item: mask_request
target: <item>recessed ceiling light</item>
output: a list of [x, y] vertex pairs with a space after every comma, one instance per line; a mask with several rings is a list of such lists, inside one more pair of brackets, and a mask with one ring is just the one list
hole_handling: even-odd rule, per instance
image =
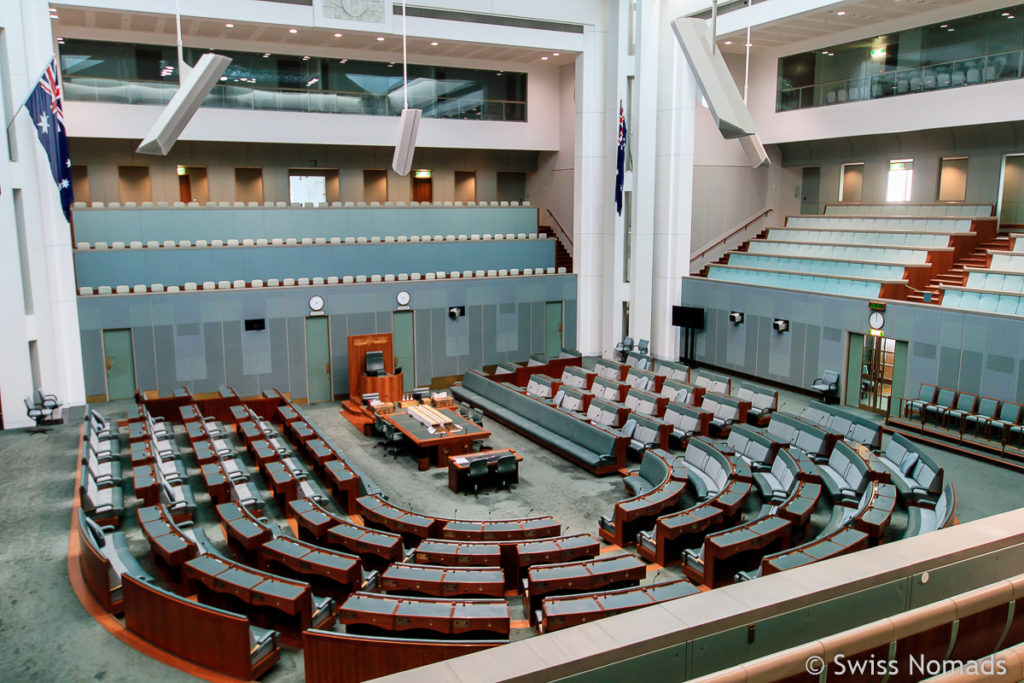
[[727, 40], [723, 42], [725, 43], [723, 44], [728, 45], [732, 45], [733, 41], [729, 40]]
[[347, 63], [348, 59], [346, 58], [344, 58], [340, 60], [339, 61], [340, 64], [344, 64]]
[[386, 39], [382, 36], [379, 36], [375, 39], [379, 42], [382, 42]]
[[222, 81], [227, 81], [228, 79], [228, 77], [226, 76], [221, 76], [219, 80]]
[[264, 58], [268, 58], [270, 57], [270, 53], [265, 53], [261, 56]]
[[51, 14], [50, 17], [51, 19], [55, 20], [59, 19], [59, 16], [55, 14]]
[[293, 28], [288, 31], [291, 34], [295, 34], [299, 31], [297, 29]]
[[942, 24], [941, 23], [940, 28], [948, 28], [949, 25], [947, 24]]
[[433, 41], [429, 44], [432, 46], [438, 46], [438, 41]]
[[225, 23], [225, 27], [228, 28], [234, 28], [234, 24], [232, 23]]
[[542, 56], [541, 59], [543, 61], [547, 61], [549, 58], [546, 56]]
[[335, 38], [339, 38], [343, 36], [343, 34], [341, 33], [335, 33], [334, 36]]
[[745, 44], [745, 47], [749, 47], [748, 48], [753, 46], [753, 44], [748, 42], [748, 43]]
[[947, 31], [950, 32], [954, 32], [955, 30], [955, 28], [948, 28]]
[[838, 16], [844, 16], [846, 15], [846, 11], [842, 10], [840, 10], [836, 12], [837, 17]]
[[556, 56], [554, 57], [560, 56], [560, 53], [558, 52], [554, 52], [553, 51], [552, 56]]
[[311, 58], [307, 55], [302, 57], [302, 61], [307, 61]]

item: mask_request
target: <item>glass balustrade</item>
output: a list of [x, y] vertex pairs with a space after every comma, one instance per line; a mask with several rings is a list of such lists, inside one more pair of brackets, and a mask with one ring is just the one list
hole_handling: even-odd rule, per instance
[[780, 112], [883, 98], [1018, 79], [1024, 77], [1024, 4], [883, 35], [870, 37], [831, 47], [784, 57], [779, 62], [776, 110]]
[[[404, 104], [401, 65], [287, 55], [223, 52], [234, 60], [202, 105], [217, 108], [387, 116], [399, 116]], [[142, 105], [167, 105], [178, 88], [175, 50], [165, 46], [143, 46], [67, 39], [60, 49], [65, 98], [69, 101], [107, 102]], [[419, 65], [409, 65], [409, 107], [422, 109], [425, 118], [526, 122], [526, 74]], [[194, 63], [203, 51], [188, 48], [185, 61]], [[327, 87], [334, 82], [341, 87]]]

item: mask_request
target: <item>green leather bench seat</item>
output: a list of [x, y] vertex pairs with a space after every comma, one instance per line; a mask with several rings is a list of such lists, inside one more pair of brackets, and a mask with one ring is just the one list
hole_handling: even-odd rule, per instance
[[452, 387], [452, 393], [458, 398], [479, 407], [499, 421], [522, 432], [563, 456], [599, 474], [611, 472], [621, 467], [618, 440], [613, 434], [486, 378], [477, 371], [471, 370], [464, 375], [463, 384]]

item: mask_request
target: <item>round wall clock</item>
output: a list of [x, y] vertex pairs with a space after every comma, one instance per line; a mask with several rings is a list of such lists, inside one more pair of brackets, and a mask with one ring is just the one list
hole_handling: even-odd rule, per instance
[[325, 302], [322, 296], [318, 295], [314, 295], [310, 297], [308, 304], [311, 311], [315, 312], [319, 312], [323, 310]]
[[396, 296], [396, 300], [397, 304], [401, 306], [408, 306], [411, 300], [411, 294], [407, 291], [403, 290], [398, 292]]
[[884, 317], [882, 313], [878, 311], [873, 311], [869, 316], [868, 320], [869, 324], [872, 329], [881, 329], [884, 324]]

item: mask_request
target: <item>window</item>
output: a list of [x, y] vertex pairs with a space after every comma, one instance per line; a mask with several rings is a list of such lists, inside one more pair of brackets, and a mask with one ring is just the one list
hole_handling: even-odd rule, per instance
[[886, 202], [910, 202], [911, 196], [913, 169], [913, 159], [903, 159], [890, 161], [889, 167], [886, 198]]
[[840, 182], [839, 197], [839, 202], [858, 202], [862, 201], [864, 162], [842, 164], [842, 169]]
[[965, 201], [967, 185], [967, 171], [968, 161], [967, 157], [949, 157], [940, 159], [939, 184], [937, 196], [938, 201]]
[[326, 177], [322, 175], [289, 175], [289, 195], [291, 203], [311, 203], [315, 204], [326, 203], [327, 197]]

